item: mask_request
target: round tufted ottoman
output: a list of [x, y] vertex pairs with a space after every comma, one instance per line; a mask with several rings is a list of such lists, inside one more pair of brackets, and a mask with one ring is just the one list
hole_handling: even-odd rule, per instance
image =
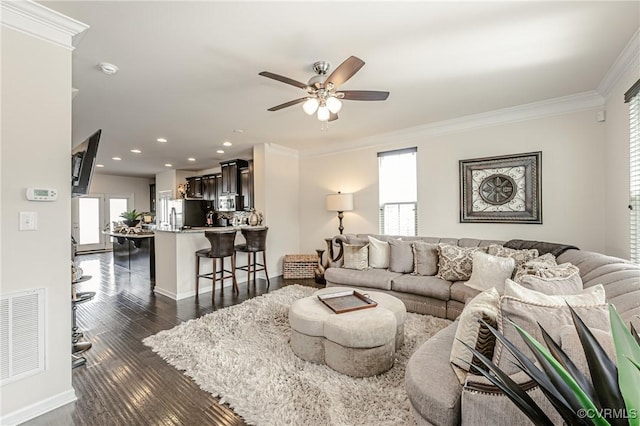
[[325, 363], [333, 369], [343, 374], [356, 377], [365, 377], [379, 374], [388, 370], [393, 366], [396, 349], [400, 348], [404, 341], [404, 323], [406, 316], [406, 309], [402, 301], [385, 293], [375, 292], [367, 292], [368, 296], [379, 305], [375, 307], [339, 314], [334, 313], [317, 298], [318, 295], [353, 290], [346, 287], [332, 287], [317, 291], [312, 296], [298, 300], [292, 304], [289, 314], [289, 320], [291, 327], [291, 348], [296, 355], [305, 360], [317, 363]]

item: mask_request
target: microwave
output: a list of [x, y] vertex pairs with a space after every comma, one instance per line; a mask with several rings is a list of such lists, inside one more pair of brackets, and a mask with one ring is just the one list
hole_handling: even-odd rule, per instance
[[243, 196], [239, 195], [231, 194], [229, 195], [225, 195], [219, 196], [218, 201], [218, 211], [225, 212], [239, 211], [244, 210], [244, 205]]

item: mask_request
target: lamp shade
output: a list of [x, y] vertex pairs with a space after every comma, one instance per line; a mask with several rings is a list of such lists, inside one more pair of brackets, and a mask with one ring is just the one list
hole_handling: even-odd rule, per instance
[[326, 207], [328, 211], [334, 211], [338, 212], [351, 211], [353, 210], [353, 194], [347, 194], [340, 193], [334, 194], [327, 195], [326, 200]]

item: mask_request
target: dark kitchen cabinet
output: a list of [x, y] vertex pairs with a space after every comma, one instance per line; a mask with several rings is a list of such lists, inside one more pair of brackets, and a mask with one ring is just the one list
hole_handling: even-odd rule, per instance
[[244, 197], [244, 205], [245, 209], [249, 210], [255, 207], [254, 202], [254, 195], [253, 172], [253, 162], [249, 161], [247, 167], [240, 169], [241, 183], [241, 193]]
[[212, 201], [212, 205], [217, 209], [217, 202], [219, 182], [221, 179], [220, 175], [207, 175], [202, 177], [203, 198], [208, 201]]
[[241, 188], [242, 188], [240, 171], [243, 169], [248, 167], [248, 162], [245, 160], [232, 160], [221, 163], [222, 193], [218, 195], [227, 194], [240, 194]]
[[187, 198], [203, 198], [203, 192], [202, 177], [197, 176], [195, 177], [186, 178], [188, 185], [187, 195], [186, 193]]
[[150, 198], [149, 209], [150, 212], [155, 214], [156, 208], [156, 185], [154, 182], [153, 184], [149, 184], [149, 194]]

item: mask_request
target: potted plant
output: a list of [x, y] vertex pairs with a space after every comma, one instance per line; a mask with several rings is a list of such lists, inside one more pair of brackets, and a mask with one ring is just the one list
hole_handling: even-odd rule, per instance
[[[634, 328], [627, 329], [613, 306], [609, 305], [611, 328], [618, 366], [613, 362], [575, 311], [569, 306], [589, 367], [591, 381], [585, 376], [546, 331], [541, 327], [546, 346], [540, 343], [516, 324], [511, 322], [533, 353], [539, 367], [499, 332], [482, 320], [486, 326], [516, 359], [518, 367], [534, 380], [568, 425], [623, 425], [640, 426], [640, 338]], [[490, 360], [471, 347], [465, 345], [483, 365], [478, 371], [502, 391], [535, 425], [552, 425], [551, 421], [537, 404], [506, 374]]]
[[126, 211], [121, 214], [120, 217], [124, 219], [123, 221], [127, 226], [131, 227], [135, 227], [140, 221], [140, 217], [144, 216], [143, 215], [143, 212], [138, 212], [134, 209], [130, 211]]

